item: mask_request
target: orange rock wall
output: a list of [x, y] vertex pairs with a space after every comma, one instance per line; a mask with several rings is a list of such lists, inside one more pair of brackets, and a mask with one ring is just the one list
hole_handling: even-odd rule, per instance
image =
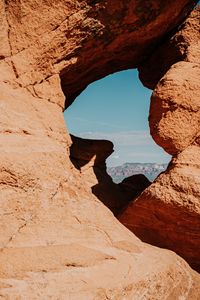
[[[183, 20], [193, 7], [196, 1], [183, 0], [162, 2], [157, 0], [147, 1], [102, 1], [0, 0], [0, 85], [0, 267], [0, 298], [5, 299], [68, 299], [72, 300], [135, 299], [142, 297], [146, 299], [198, 299], [200, 292], [200, 277], [184, 260], [171, 251], [160, 249], [143, 243], [136, 236], [123, 226], [92, 192], [81, 174], [70, 161], [70, 148], [72, 141], [66, 129], [63, 116], [64, 107], [69, 105], [77, 94], [89, 83], [103, 76], [119, 70], [138, 66], [173, 28]], [[185, 159], [182, 151], [177, 160]]]

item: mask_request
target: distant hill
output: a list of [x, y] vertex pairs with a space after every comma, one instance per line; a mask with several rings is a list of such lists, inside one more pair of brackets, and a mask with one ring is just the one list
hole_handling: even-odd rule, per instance
[[151, 181], [152, 181], [162, 172], [166, 170], [168, 164], [148, 163], [126, 163], [122, 165], [114, 167], [108, 167], [107, 170], [108, 173], [112, 178], [115, 183], [117, 183], [121, 182], [124, 178], [137, 174], [143, 174]]

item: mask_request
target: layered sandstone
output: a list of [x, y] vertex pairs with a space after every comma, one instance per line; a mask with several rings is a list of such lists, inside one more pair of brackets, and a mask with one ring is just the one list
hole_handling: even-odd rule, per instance
[[184, 0], [163, 2], [159, 1], [76, 1], [0, 0], [1, 35], [0, 60], [0, 104], [1, 108], [0, 121], [0, 283], [0, 298], [5, 299], [68, 299], [73, 300], [130, 299], [198, 299], [200, 292], [200, 279], [198, 274], [192, 270], [184, 260], [171, 251], [163, 250], [143, 243], [133, 234], [119, 223], [113, 215], [92, 192], [81, 171], [74, 167], [70, 159], [71, 138], [66, 129], [63, 117], [63, 110], [86, 85], [98, 78], [121, 69], [137, 67], [166, 34], [184, 19], [194, 5], [195, 1]]
[[[173, 250], [187, 260], [195, 269], [200, 270], [200, 172], [200, 145], [199, 141], [200, 127], [200, 54], [199, 50], [200, 32], [199, 30], [200, 10], [198, 7], [191, 15], [172, 38], [161, 46], [158, 51], [158, 56], [153, 55], [146, 64], [146, 68], [150, 69], [150, 64], [155, 72], [155, 66], [157, 58], [166, 57], [163, 67], [163, 71], [168, 63], [169, 70], [159, 81], [152, 95], [149, 121], [152, 136], [158, 145], [162, 146], [168, 153], [173, 155], [172, 160], [166, 172], [159, 176], [157, 180], [148, 188], [142, 194], [138, 199], [131, 204], [125, 212], [121, 215], [120, 220], [143, 240], [155, 245]], [[154, 85], [154, 83], [149, 81], [149, 76], [145, 77], [147, 71], [143, 65], [141, 76], [147, 85]], [[170, 67], [168, 62], [171, 62], [171, 53], [180, 53], [175, 57], [178, 61], [181, 57], [183, 61], [177, 62]], [[152, 82], [161, 76], [162, 67], [158, 72], [153, 73]], [[168, 52], [169, 46], [172, 51]]]

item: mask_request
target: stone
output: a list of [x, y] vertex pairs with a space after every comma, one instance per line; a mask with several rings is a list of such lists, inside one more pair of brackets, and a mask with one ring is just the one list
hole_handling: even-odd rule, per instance
[[113, 1], [70, 0], [66, 1], [60, 0], [56, 1], [52, 0], [45, 1], [35, 0], [29, 0], [25, 2], [1, 0], [4, 19], [6, 23], [4, 35], [9, 41], [12, 56], [5, 59], [12, 67], [19, 83], [29, 89], [42, 84], [52, 76], [58, 74], [61, 78], [63, 91], [66, 97], [65, 107], [70, 105], [75, 98], [88, 84], [109, 74], [124, 69], [138, 67], [153, 49], [163, 38], [167, 34], [185, 19], [197, 1], [185, 0], [163, 2], [159, 0], [144, 1], [140, 0], [119, 0]]
[[194, 6], [195, 1], [186, 0], [162, 2], [157, 0], [147, 1], [75, 1], [31, 0], [23, 1], [1, 1], [1, 28], [0, 81], [0, 158], [0, 298], [5, 299], [62, 299], [79, 300], [127, 299], [136, 300], [141, 296], [147, 299], [198, 299], [200, 294], [200, 277], [183, 259], [171, 251], [157, 248], [142, 242], [116, 219], [113, 214], [98, 198], [91, 190], [91, 186], [86, 182], [84, 172], [75, 168], [70, 158], [70, 149], [72, 141], [64, 122], [63, 111], [89, 83], [113, 72], [133, 67], [138, 67], [168, 33], [184, 20]]
[[139, 75], [140, 79], [145, 86], [151, 89], [154, 89], [159, 81], [167, 72], [171, 67], [171, 66], [180, 61], [185, 61], [193, 63], [200, 63], [200, 44], [199, 21], [199, 8], [197, 7], [191, 14], [178, 28], [178, 30], [167, 39], [164, 39], [163, 41], [141, 65], [139, 68]]
[[128, 201], [118, 185], [113, 182], [111, 177], [107, 174], [106, 165], [106, 159], [112, 154], [113, 150], [113, 145], [110, 141], [104, 140], [99, 140], [85, 139], [71, 135], [72, 143], [70, 150], [70, 157], [73, 164], [81, 173], [84, 183], [99, 200], [103, 203], [116, 215], [123, 207], [127, 205]]
[[124, 179], [119, 185], [125, 197], [125, 194], [129, 202], [141, 194], [146, 188], [150, 186], [151, 183], [145, 175], [141, 174], [136, 174], [138, 175], [133, 175]]
[[11, 51], [9, 41], [9, 24], [7, 21], [7, 14], [6, 12], [4, 0], [1, 0], [0, 3], [0, 60], [5, 59], [5, 58], [10, 56], [11, 55]]
[[184, 62], [179, 62], [173, 65], [167, 73], [161, 78], [152, 95], [151, 102], [149, 119], [150, 125], [150, 131], [153, 138], [159, 146], [160, 145], [167, 152], [172, 155], [175, 155], [185, 149], [192, 144], [199, 135], [200, 130], [200, 126], [199, 122], [200, 118], [200, 84], [199, 80], [200, 76], [200, 69], [199, 64], [192, 63], [182, 61]]
[[199, 270], [200, 266], [199, 254], [200, 252], [200, 238], [199, 234], [200, 222], [200, 201], [199, 203], [200, 193], [199, 189], [200, 183], [199, 169], [200, 159], [200, 151], [199, 146], [190, 146], [173, 159], [167, 171], [159, 176], [155, 182], [149, 187], [135, 200], [128, 207], [121, 215], [119, 219], [123, 224], [131, 230], [144, 241], [161, 247], [171, 249], [188, 261], [193, 268]]
[[113, 144], [109, 141], [105, 140], [101, 140], [85, 139], [71, 135], [72, 143], [70, 150], [70, 157], [73, 164], [80, 172], [85, 184], [98, 199], [103, 203], [117, 216], [129, 203], [134, 197], [136, 198], [144, 189], [150, 185], [150, 182], [143, 174], [131, 176], [125, 179], [119, 184], [114, 183], [111, 177], [107, 174], [106, 160], [113, 152]]
[[76, 161], [76, 164], [77, 168], [82, 170], [85, 165], [89, 164], [94, 166], [103, 163], [105, 163], [105, 160], [114, 152], [113, 147], [114, 147], [112, 142], [105, 140], [84, 139], [73, 135], [70, 135], [72, 140], [72, 144], [70, 148], [70, 156], [72, 160]]
[[[136, 200], [134, 200], [120, 216], [120, 221], [135, 233], [139, 237], [144, 241], [155, 245], [173, 250], [181, 256], [195, 269], [200, 271], [200, 236], [199, 232], [200, 226], [200, 146], [199, 140], [200, 126], [200, 86], [199, 82], [200, 74], [198, 42], [196, 36], [200, 36], [200, 31], [197, 32], [199, 26], [200, 8], [197, 8], [181, 27], [181, 31], [171, 38], [175, 47], [179, 48], [179, 41], [187, 41], [185, 51], [186, 55], [184, 60], [173, 64], [157, 84], [151, 98], [151, 103], [149, 120], [151, 133], [156, 143], [165, 149], [168, 153], [173, 155], [172, 160], [169, 165], [167, 171], [161, 174], [150, 187], [148, 187]], [[166, 61], [170, 61], [170, 52], [166, 53], [164, 46], [160, 47], [166, 55]], [[153, 62], [152, 56], [148, 64], [146, 61], [146, 66]], [[191, 32], [190, 38], [188, 33]]]

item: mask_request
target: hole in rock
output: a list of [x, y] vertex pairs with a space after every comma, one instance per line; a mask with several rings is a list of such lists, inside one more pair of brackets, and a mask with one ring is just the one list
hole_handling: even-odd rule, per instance
[[165, 153], [163, 149], [156, 145], [151, 136], [149, 130], [148, 119], [151, 91], [145, 88], [139, 80], [137, 70], [127, 70], [110, 75], [89, 85], [76, 99], [70, 107], [66, 110], [64, 114], [68, 129], [72, 136], [71, 159], [76, 168], [80, 169], [88, 185], [90, 185], [94, 194], [115, 213], [119, 212], [123, 206], [140, 194], [159, 174], [165, 170], [170, 159], [169, 155]]

